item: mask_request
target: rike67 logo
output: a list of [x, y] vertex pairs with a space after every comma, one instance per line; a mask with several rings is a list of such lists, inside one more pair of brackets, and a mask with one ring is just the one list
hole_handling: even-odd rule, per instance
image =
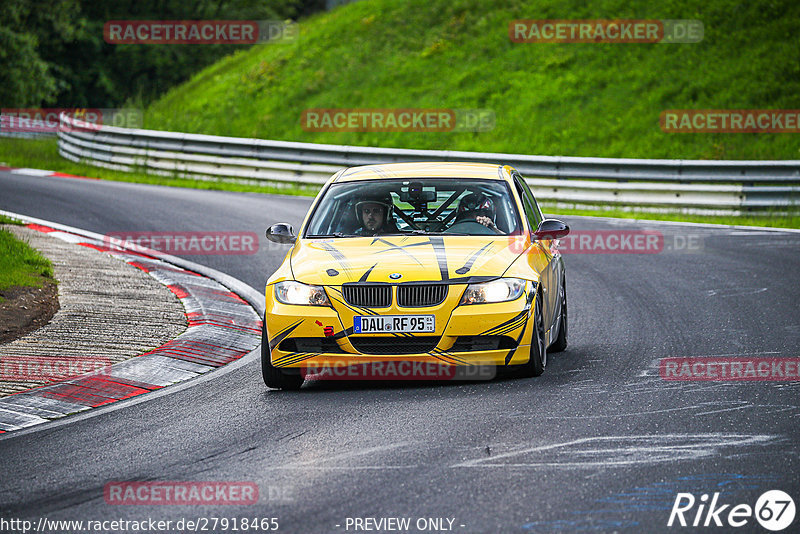
[[757, 500], [753, 508], [748, 504], [719, 504], [720, 493], [715, 491], [709, 503], [709, 494], [703, 494], [698, 500], [692, 493], [678, 493], [675, 500], [667, 523], [668, 527], [676, 526], [707, 527], [711, 526], [736, 528], [748, 525], [754, 516], [759, 524], [764, 528], [771, 531], [782, 531], [791, 525], [795, 517], [796, 510], [794, 501], [788, 494], [780, 490], [771, 490], [762, 494]]

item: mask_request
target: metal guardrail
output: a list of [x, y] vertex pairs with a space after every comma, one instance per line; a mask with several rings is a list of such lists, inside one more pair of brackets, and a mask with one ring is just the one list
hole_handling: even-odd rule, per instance
[[56, 136], [56, 132], [24, 132], [4, 131], [0, 128], [0, 137], [5, 138], [18, 138], [29, 139], [52, 138]]
[[54, 127], [52, 131], [47, 131], [37, 127], [32, 127], [28, 129], [23, 129], [13, 123], [18, 118], [7, 115], [0, 114], [0, 138], [24, 138], [29, 139], [38, 138], [55, 137], [57, 133]]
[[536, 156], [512, 154], [382, 148], [277, 141], [98, 126], [62, 115], [59, 127], [59, 154], [68, 159], [124, 171], [142, 170], [149, 173], [209, 180], [246, 180], [319, 186], [342, 167], [380, 163], [423, 161], [465, 161], [512, 165], [524, 175], [540, 201], [566, 203], [667, 208], [708, 208], [731, 211], [783, 208], [800, 205], [800, 161], [735, 161], [661, 160]]

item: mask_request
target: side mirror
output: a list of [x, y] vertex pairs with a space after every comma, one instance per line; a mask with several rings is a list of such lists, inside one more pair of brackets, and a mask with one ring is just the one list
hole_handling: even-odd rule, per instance
[[276, 223], [266, 230], [266, 237], [273, 242], [283, 244], [292, 244], [296, 242], [296, 237], [293, 233], [293, 230], [291, 225], [287, 223]]
[[569, 234], [570, 230], [568, 225], [557, 219], [545, 219], [540, 224], [536, 231], [534, 233], [534, 238], [548, 240], [560, 239]]

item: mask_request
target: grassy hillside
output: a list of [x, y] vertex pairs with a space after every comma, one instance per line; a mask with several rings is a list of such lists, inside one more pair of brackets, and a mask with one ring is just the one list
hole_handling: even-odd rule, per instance
[[[146, 112], [145, 126], [149, 128], [271, 139], [393, 147], [495, 151], [555, 155], [666, 158], [737, 159], [800, 159], [800, 134], [663, 133], [658, 125], [659, 113], [666, 109], [797, 109], [800, 84], [800, 4], [794, 0], [666, 0], [661, 2], [600, 0], [587, 7], [582, 0], [363, 0], [302, 21], [300, 38], [293, 44], [264, 45], [227, 57], [168, 93]], [[355, 107], [491, 108], [496, 112], [497, 124], [493, 131], [478, 133], [313, 133], [302, 130], [299, 119], [304, 109]], [[512, 43], [508, 36], [508, 22], [517, 18], [544, 19], [632, 18], [649, 19], [702, 19], [706, 37], [698, 44], [592, 44]]]

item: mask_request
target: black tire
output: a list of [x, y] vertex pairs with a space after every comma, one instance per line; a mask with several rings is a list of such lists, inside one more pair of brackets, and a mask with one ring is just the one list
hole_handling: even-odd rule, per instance
[[299, 390], [304, 381], [304, 378], [299, 372], [295, 373], [284, 371], [279, 368], [274, 367], [271, 362], [269, 347], [269, 343], [266, 330], [266, 321], [263, 322], [262, 329], [261, 359], [262, 375], [264, 382], [269, 388], [287, 390]]
[[567, 347], [568, 321], [566, 288], [564, 279], [562, 284], [560, 297], [561, 301], [561, 309], [558, 335], [556, 339], [548, 349], [549, 352], [563, 352]]
[[541, 296], [539, 293], [535, 300], [533, 323], [534, 325], [534, 332], [531, 340], [530, 349], [530, 357], [528, 362], [518, 367], [516, 376], [524, 378], [531, 377], [539, 377], [544, 371], [547, 360], [547, 352], [544, 339], [544, 325], [541, 310]]

